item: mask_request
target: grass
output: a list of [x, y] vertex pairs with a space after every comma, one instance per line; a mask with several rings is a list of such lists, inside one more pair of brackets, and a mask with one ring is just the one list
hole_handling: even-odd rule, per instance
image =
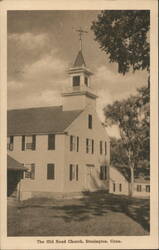
[[85, 193], [84, 197], [80, 199], [75, 199], [59, 200], [43, 198], [36, 198], [21, 202], [15, 206], [8, 206], [8, 236], [86, 236], [101, 236], [112, 235], [110, 236], [121, 235], [125, 236], [132, 235], [145, 235], [149, 234], [149, 200], [130, 198], [124, 196], [120, 196], [104, 193], [106, 192], [98, 192], [96, 193]]

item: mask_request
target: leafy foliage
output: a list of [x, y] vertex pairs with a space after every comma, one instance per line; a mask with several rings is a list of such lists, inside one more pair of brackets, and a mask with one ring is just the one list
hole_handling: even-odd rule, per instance
[[[115, 161], [117, 164], [117, 154], [121, 154], [119, 158], [122, 164], [127, 164], [131, 167], [136, 168], [142, 165], [141, 162], [145, 161], [149, 162], [150, 140], [150, 134], [149, 129], [150, 123], [149, 94], [149, 88], [145, 87], [138, 89], [138, 94], [135, 96], [131, 96], [127, 99], [122, 101], [116, 101], [111, 105], [107, 105], [104, 110], [106, 118], [106, 125], [118, 125], [119, 130], [121, 138], [116, 144], [118, 143], [115, 148], [116, 152], [111, 160]], [[149, 166], [149, 164], [146, 164], [145, 167]]]
[[129, 71], [132, 66], [133, 71], [147, 69], [145, 70], [149, 71], [150, 64], [150, 49], [149, 40], [150, 18], [150, 10], [106, 10], [101, 12], [98, 16], [97, 21], [93, 21], [91, 28], [94, 32], [95, 36], [95, 40], [99, 42], [101, 48], [105, 53], [109, 55], [110, 62], [114, 62], [118, 63], [118, 72], [124, 74]]

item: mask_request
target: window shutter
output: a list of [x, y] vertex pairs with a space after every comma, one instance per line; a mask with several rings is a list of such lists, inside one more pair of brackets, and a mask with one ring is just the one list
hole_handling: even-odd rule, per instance
[[22, 136], [22, 151], [26, 150], [25, 149], [25, 136]]
[[31, 179], [35, 179], [35, 164], [31, 164]]
[[88, 138], [86, 138], [86, 153], [88, 153], [88, 146], [89, 142]]
[[103, 168], [104, 167], [100, 166], [100, 180], [103, 180]]
[[88, 128], [91, 129], [92, 129], [92, 115], [89, 114], [88, 117]]
[[55, 179], [55, 168], [54, 164], [49, 163], [48, 165], [47, 163], [47, 179], [51, 180], [49, 179]]
[[102, 141], [100, 141], [100, 153], [101, 155], [103, 150], [102, 149]]
[[55, 134], [52, 135], [53, 139], [52, 137], [53, 143], [52, 141], [53, 145], [53, 150], [55, 150]]
[[70, 151], [74, 150], [73, 149], [73, 136], [71, 134], [70, 139]]
[[105, 168], [105, 181], [107, 178], [107, 166], [103, 167]]
[[14, 142], [14, 136], [10, 136], [10, 144], [13, 144]]
[[113, 183], [113, 192], [115, 192], [116, 186], [115, 188], [115, 183]]
[[70, 181], [72, 181], [73, 173], [73, 166], [74, 165], [70, 164]]
[[78, 163], [76, 166], [76, 180], [78, 180]]
[[32, 150], [36, 150], [36, 135], [33, 135], [32, 138]]
[[107, 142], [105, 140], [105, 155], [107, 155]]
[[77, 135], [77, 152], [79, 152], [79, 137]]
[[94, 154], [94, 140], [92, 140], [92, 154]]

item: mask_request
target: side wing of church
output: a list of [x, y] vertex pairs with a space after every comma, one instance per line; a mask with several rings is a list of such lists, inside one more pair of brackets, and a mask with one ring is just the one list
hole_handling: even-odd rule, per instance
[[23, 174], [23, 178], [19, 182], [17, 190], [17, 194], [20, 200], [22, 200], [37, 196], [49, 197], [54, 196], [76, 195], [86, 191], [108, 190], [108, 176], [109, 174], [108, 167], [110, 160], [110, 143], [109, 138], [96, 113], [96, 95], [91, 87], [91, 80], [92, 72], [86, 66], [81, 49], [77, 56], [73, 66], [69, 71], [70, 80], [63, 93], [62, 92], [63, 105], [56, 107], [28, 108], [29, 109], [8, 110], [8, 155], [24, 165], [26, 169]]

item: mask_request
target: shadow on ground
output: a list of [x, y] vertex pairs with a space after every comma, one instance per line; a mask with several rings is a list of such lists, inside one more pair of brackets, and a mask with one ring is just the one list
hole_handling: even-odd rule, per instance
[[[125, 196], [120, 196], [109, 194], [104, 191], [90, 193], [85, 191], [83, 198], [79, 199], [62, 200], [60, 201], [54, 200], [50, 203], [46, 202], [45, 205], [50, 209], [56, 211], [53, 218], [63, 218], [64, 222], [81, 221], [85, 221], [97, 216], [102, 216], [110, 212], [123, 213], [130, 217], [138, 223], [143, 227], [145, 231], [150, 231], [149, 216], [150, 205], [149, 204], [149, 199], [132, 198]], [[39, 202], [35, 203], [31, 205], [26, 202], [18, 208], [20, 209], [28, 207], [42, 207]]]

